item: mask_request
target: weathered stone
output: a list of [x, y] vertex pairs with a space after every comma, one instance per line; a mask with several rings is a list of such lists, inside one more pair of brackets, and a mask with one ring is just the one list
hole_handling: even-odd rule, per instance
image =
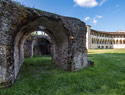
[[33, 32], [36, 31], [45, 31], [49, 36], [52, 40], [53, 44], [52, 46], [53, 50], [52, 56], [55, 63], [56, 64], [63, 69], [71, 71], [72, 70], [76, 71], [83, 68], [87, 66], [88, 62], [87, 58], [86, 41], [86, 28], [85, 23], [76, 18], [66, 17], [51, 13], [31, 8], [24, 7], [15, 3], [10, 0], [0, 0], [0, 47], [3, 46], [0, 50], [0, 65], [1, 69], [0, 71], [3, 73], [0, 73], [0, 87], [7, 87], [11, 85], [14, 81], [15, 80], [20, 68], [23, 63], [24, 57], [24, 42], [28, 35]]
[[[52, 51], [52, 47], [51, 49], [52, 45], [52, 41], [51, 38], [47, 35], [30, 35], [26, 40], [24, 44], [24, 56], [27, 57], [33, 57], [35, 55], [40, 55], [38, 56], [45, 55], [51, 55]], [[41, 50], [42, 47], [44, 50]], [[43, 43], [44, 45], [44, 46], [42, 45]], [[47, 47], [44, 47], [45, 45]]]

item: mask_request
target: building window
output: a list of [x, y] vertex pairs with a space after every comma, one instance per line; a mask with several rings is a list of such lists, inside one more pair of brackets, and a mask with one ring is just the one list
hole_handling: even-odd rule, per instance
[[108, 49], [108, 46], [106, 46], [106, 49]]
[[118, 44], [118, 40], [116, 40], [116, 44]]
[[125, 44], [125, 40], [123, 40], [123, 44]]
[[120, 40], [120, 44], [122, 44], [122, 40]]
[[104, 49], [104, 46], [102, 46], [102, 49]]
[[92, 43], [93, 45], [94, 41], [92, 38]]

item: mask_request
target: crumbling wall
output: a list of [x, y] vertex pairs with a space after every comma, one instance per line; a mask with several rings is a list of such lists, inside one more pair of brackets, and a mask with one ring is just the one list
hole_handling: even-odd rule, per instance
[[35, 40], [33, 36], [30, 36], [25, 40], [24, 45], [24, 56], [27, 57], [33, 57], [33, 51]]
[[19, 5], [15, 3], [10, 0], [0, 0], [0, 51], [0, 87], [7, 87], [13, 84], [19, 71], [24, 59], [24, 42], [28, 35], [34, 31], [44, 30], [49, 35], [53, 42], [53, 59], [55, 63], [56, 64], [60, 67], [66, 70], [72, 71], [76, 71], [86, 67], [88, 63], [87, 59], [86, 40], [86, 28], [85, 23], [76, 18], [66, 17], [51, 13], [31, 8], [29, 8]]

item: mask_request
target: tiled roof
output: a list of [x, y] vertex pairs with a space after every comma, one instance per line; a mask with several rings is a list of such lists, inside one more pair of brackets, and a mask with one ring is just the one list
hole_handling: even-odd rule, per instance
[[91, 31], [99, 33], [107, 34], [116, 35], [114, 34], [119, 35], [125, 35], [125, 32], [108, 32], [95, 30], [91, 29]]

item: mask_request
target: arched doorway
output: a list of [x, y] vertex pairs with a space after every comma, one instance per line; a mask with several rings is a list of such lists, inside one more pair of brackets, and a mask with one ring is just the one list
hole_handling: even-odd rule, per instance
[[50, 55], [51, 53], [51, 43], [45, 38], [39, 38], [36, 45], [34, 47], [34, 51], [33, 49], [34, 55]]
[[50, 37], [44, 32], [42, 31], [38, 31], [39, 33], [38, 35], [36, 31], [34, 32], [25, 40], [24, 45], [24, 56], [27, 57], [39, 56], [46, 55], [53, 55], [51, 54], [52, 52], [52, 41]]

